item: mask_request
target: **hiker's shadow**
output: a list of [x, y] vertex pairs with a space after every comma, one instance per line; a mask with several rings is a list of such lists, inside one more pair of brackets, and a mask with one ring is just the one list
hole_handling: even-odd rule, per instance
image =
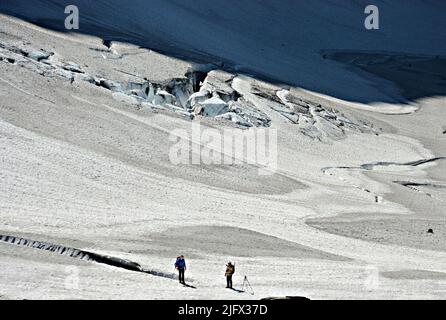
[[242, 290], [233, 288], [229, 288], [232, 290], [238, 293], [243, 293], [246, 291]]
[[184, 283], [183, 282], [183, 286], [190, 288], [196, 289], [196, 287], [192, 285]]

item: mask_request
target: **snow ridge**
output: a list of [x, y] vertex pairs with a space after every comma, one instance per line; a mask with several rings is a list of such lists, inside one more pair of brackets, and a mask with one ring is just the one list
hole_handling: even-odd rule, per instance
[[9, 235], [0, 235], [0, 241], [15, 245], [28, 247], [46, 251], [86, 261], [100, 263], [132, 271], [148, 273], [149, 274], [165, 278], [174, 279], [176, 275], [165, 273], [160, 271], [144, 269], [138, 263], [116, 257], [109, 256], [91, 252], [62, 245], [52, 244], [47, 242], [37, 241]]

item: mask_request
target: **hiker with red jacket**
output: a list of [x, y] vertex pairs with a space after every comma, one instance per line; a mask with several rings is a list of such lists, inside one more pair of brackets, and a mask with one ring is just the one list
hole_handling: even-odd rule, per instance
[[181, 284], [185, 284], [185, 276], [184, 278], [186, 267], [186, 263], [183, 255], [177, 257], [177, 259], [174, 265], [176, 266], [174, 267], [178, 270], [179, 274], [179, 281]]
[[228, 263], [226, 266], [226, 270], [225, 274], [227, 282], [227, 284], [226, 288], [228, 288], [232, 289], [232, 277], [235, 272], [235, 265], [230, 262], [228, 262]]

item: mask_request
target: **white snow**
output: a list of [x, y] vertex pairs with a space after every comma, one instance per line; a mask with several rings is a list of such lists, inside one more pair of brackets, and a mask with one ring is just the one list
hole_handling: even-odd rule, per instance
[[[354, 73], [345, 69], [343, 65], [322, 59], [321, 50], [338, 50], [396, 52], [437, 55], [445, 54], [446, 50], [444, 39], [446, 28], [444, 21], [445, 2], [439, 0], [429, 1], [416, 0], [407, 5], [405, 1], [391, 1], [378, 0], [373, 3], [381, 10], [381, 30], [366, 30], [364, 26], [366, 1], [360, 0], [344, 4], [333, 1], [316, 0], [304, 4], [298, 1], [276, 2], [239, 2], [220, 0], [210, 2], [206, 0], [154, 0], [150, 1], [136, 0], [130, 4], [119, 0], [74, 0], [69, 3], [79, 7], [82, 22], [81, 33], [106, 33], [108, 37], [119, 39], [125, 38], [136, 43], [178, 55], [215, 57], [230, 64], [236, 64], [239, 70], [256, 73], [318, 93], [355, 102], [374, 102], [395, 103], [394, 99], [374, 86], [372, 81], [365, 80]], [[0, 8], [2, 12], [16, 13], [60, 29], [66, 16], [55, 1], [37, 0], [31, 4], [28, 0], [2, 1]]]
[[[445, 55], [445, 4], [441, 1], [375, 1], [382, 13], [382, 30], [369, 32], [363, 28], [365, 1], [288, 1], [284, 2], [177, 0], [94, 1], [72, 0], [81, 10], [81, 28], [77, 34], [52, 31], [65, 17], [56, 0], [0, 2], [0, 235], [12, 235], [134, 261], [145, 268], [172, 273], [175, 256], [184, 253], [189, 267], [185, 279], [198, 289], [180, 286], [172, 279], [117, 268], [0, 241], [0, 298], [20, 299], [65, 298], [100, 299], [247, 299], [289, 295], [322, 298], [445, 298], [445, 281], [428, 275], [445, 272], [446, 254], [442, 246], [446, 233], [438, 232], [426, 239], [425, 224], [443, 225], [445, 196], [442, 187], [432, 192], [430, 185], [445, 185], [444, 160], [413, 166], [410, 162], [444, 156], [446, 101], [443, 96], [422, 96], [413, 101], [404, 101], [395, 85], [389, 88], [389, 81], [365, 75], [322, 56], [323, 50], [394, 51], [415, 54]], [[192, 137], [192, 124], [199, 121], [202, 128], [222, 131], [230, 126], [235, 136], [252, 129], [236, 128], [232, 122], [244, 127], [259, 126], [277, 131], [278, 169], [273, 175], [261, 176], [256, 165], [175, 165], [169, 161], [170, 134], [178, 128]], [[225, 291], [224, 267], [228, 260], [237, 262], [236, 287], [247, 274], [255, 294]], [[198, 92], [191, 92], [191, 83], [182, 87], [190, 70], [209, 72]], [[390, 217], [400, 222], [399, 242], [395, 242], [385, 220]], [[427, 185], [418, 191], [394, 182], [421, 181]], [[205, 115], [218, 118], [189, 118], [190, 110], [201, 106]], [[361, 220], [372, 219], [378, 226], [371, 239], [365, 235], [371, 227]], [[404, 277], [404, 270], [415, 270], [426, 277], [415, 280]], [[113, 40], [111, 49], [106, 47], [97, 33], [104, 32]], [[66, 285], [75, 269], [80, 285], [74, 288]], [[32, 24], [39, 20], [46, 28]], [[24, 20], [6, 14], [19, 14]], [[319, 227], [307, 223], [311, 218]]]

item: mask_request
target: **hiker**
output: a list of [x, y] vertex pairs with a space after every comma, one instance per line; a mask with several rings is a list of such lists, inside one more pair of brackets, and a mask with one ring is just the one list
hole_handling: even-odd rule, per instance
[[186, 264], [183, 255], [179, 256], [178, 256], [175, 263], [175, 268], [178, 270], [179, 274], [179, 281], [181, 284], [185, 284], [185, 280], [184, 276], [186, 268]]
[[226, 264], [226, 270], [225, 274], [227, 282], [227, 284], [226, 288], [228, 288], [232, 289], [232, 277], [235, 271], [235, 264], [234, 266], [231, 262], [228, 262], [227, 266]]

